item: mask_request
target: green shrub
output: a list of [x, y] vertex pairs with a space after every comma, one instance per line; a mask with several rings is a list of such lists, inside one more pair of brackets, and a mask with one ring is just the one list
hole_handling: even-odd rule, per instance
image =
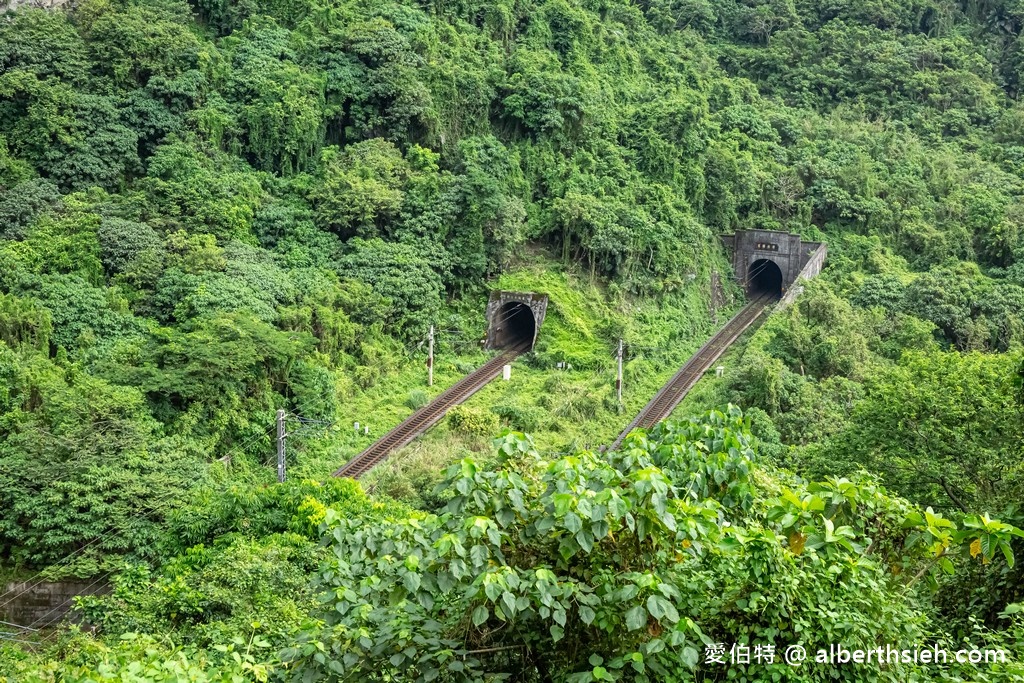
[[430, 401], [430, 397], [428, 393], [421, 389], [414, 389], [409, 392], [408, 397], [405, 404], [412, 409], [417, 410], [427, 405]]
[[[594, 681], [688, 681], [721, 679], [723, 668], [700, 659], [707, 643], [766, 642], [780, 649], [799, 641], [813, 653], [842, 637], [857, 643], [912, 643], [934, 637], [924, 605], [937, 576], [953, 570], [945, 554], [962, 554], [986, 541], [989, 570], [1008, 565], [994, 545], [1006, 550], [1017, 529], [987, 518], [967, 518], [962, 526], [891, 495], [868, 475], [808, 483], [762, 462], [744, 417], [732, 407], [685, 421], [668, 421], [626, 440], [619, 452], [578, 451], [563, 459], [537, 451], [530, 437], [511, 432], [494, 441], [501, 455], [490, 467], [467, 457], [447, 468], [445, 485], [451, 493], [444, 515], [415, 515], [371, 525], [328, 511], [331, 551], [319, 574], [326, 592], [321, 623], [311, 623], [280, 656], [301, 679], [403, 680], [414, 667], [427, 680], [487, 680], [490, 672], [517, 669], [521, 680]], [[926, 671], [906, 662], [878, 668], [876, 677], [848, 667], [804, 667], [796, 677], [784, 662], [733, 664], [737, 681], [927, 681]], [[453, 651], [464, 676], [446, 676]], [[632, 675], [641, 661], [651, 677]], [[538, 660], [521, 656], [530, 647]]]
[[456, 370], [463, 374], [468, 374], [476, 369], [477, 365], [471, 362], [463, 361], [456, 361], [454, 364]]
[[515, 403], [495, 406], [491, 409], [507, 426], [517, 431], [528, 432], [533, 432], [542, 427], [545, 414], [543, 410], [536, 406], [525, 406]]
[[456, 406], [448, 411], [447, 418], [450, 428], [457, 433], [483, 437], [496, 435], [499, 427], [497, 416], [493, 413], [485, 409], [467, 406]]
[[223, 490], [205, 489], [193, 493], [191, 504], [177, 508], [169, 515], [168, 550], [179, 554], [196, 545], [213, 543], [219, 537], [235, 533], [253, 539], [275, 534], [296, 533], [314, 541], [319, 539], [319, 526], [327, 508], [336, 508], [347, 516], [388, 514], [394, 508], [374, 502], [364, 494], [359, 484], [347, 478], [329, 478], [322, 482], [310, 480], [290, 481], [283, 484], [255, 488], [248, 484], [231, 486]]

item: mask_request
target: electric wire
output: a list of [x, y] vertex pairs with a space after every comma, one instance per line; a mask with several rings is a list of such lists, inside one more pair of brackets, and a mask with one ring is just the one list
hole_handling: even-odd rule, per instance
[[[174, 499], [179, 496], [179, 491], [174, 491], [158, 498], [159, 504], [155, 506], [149, 505], [145, 509], [122, 520], [122, 525], [94, 538], [82, 546], [55, 562], [40, 570], [26, 581], [23, 589], [0, 604], [1, 609], [26, 593], [47, 581], [40, 576], [66, 564], [76, 555], [97, 543], [113, 538], [126, 531], [130, 522], [140, 519], [147, 514], [160, 511]], [[264, 433], [255, 435], [232, 449], [222, 458], [232, 455], [242, 450], [257, 439], [262, 438], [266, 435], [266, 429]], [[13, 591], [9, 591], [0, 595], [1, 599], [10, 595]]]
[[[52, 614], [62, 614], [65, 607], [71, 605], [78, 595], [67, 598], [57, 605], [52, 606], [41, 617], [37, 617], [32, 623], [46, 629], [47, 623], [47, 618]], [[98, 576], [79, 593], [79, 595], [95, 595], [89, 591], [95, 587], [103, 583], [113, 575], [117, 570], [111, 569]], [[54, 632], [41, 637], [39, 644], [44, 644], [56, 636], [58, 632]]]
[[[92, 539], [84, 545], [55, 562], [40, 570], [26, 581], [22, 582], [23, 588], [5, 601], [0, 604], [1, 609], [48, 580], [41, 575], [49, 573], [53, 570], [66, 564], [78, 554], [95, 544], [116, 537], [118, 533], [126, 530], [127, 523], [140, 518], [143, 514], [137, 513], [123, 520], [123, 526], [112, 529], [105, 533]], [[159, 499], [161, 503], [177, 496], [177, 492], [167, 494]], [[16, 591], [12, 590], [0, 595], [0, 599]], [[159, 508], [150, 507], [145, 512], [154, 511]]]

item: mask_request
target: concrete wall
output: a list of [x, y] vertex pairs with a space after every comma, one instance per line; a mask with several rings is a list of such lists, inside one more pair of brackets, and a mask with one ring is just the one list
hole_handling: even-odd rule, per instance
[[[48, 582], [39, 583], [31, 582], [10, 582], [5, 587], [2, 602], [7, 602], [0, 609], [0, 621], [36, 629], [53, 625], [61, 621], [73, 606], [73, 597], [80, 595], [91, 595], [104, 594], [110, 590], [105, 581], [96, 582], [80, 581]], [[15, 629], [4, 627], [7, 632]]]
[[789, 288], [778, 305], [779, 309], [792, 303], [803, 290], [802, 281], [814, 278], [820, 273], [827, 255], [827, 245], [823, 243], [819, 243], [815, 249], [808, 256], [806, 263], [798, 275], [795, 284]]

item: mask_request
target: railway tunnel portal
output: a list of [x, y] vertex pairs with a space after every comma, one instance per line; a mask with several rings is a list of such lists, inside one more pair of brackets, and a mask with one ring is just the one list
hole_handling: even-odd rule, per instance
[[804, 241], [798, 234], [767, 230], [738, 230], [734, 234], [721, 236], [722, 241], [732, 254], [732, 264], [736, 278], [750, 297], [766, 293], [782, 299], [784, 304], [799, 292], [798, 282], [801, 278], [810, 279], [819, 274], [826, 255], [825, 243]]
[[490, 297], [486, 310], [488, 325], [486, 349], [508, 349], [520, 347], [532, 350], [545, 315], [548, 302], [548, 295], [529, 292], [493, 291]]
[[419, 409], [333, 473], [335, 477], [360, 477], [389, 456], [394, 450], [404, 447], [440, 421], [451, 407], [461, 404], [502, 373], [503, 368], [522, 354], [532, 350], [545, 315], [548, 301], [548, 295], [528, 292], [494, 291], [490, 296], [486, 310], [488, 325], [486, 348], [501, 350], [494, 357], [458, 381]]

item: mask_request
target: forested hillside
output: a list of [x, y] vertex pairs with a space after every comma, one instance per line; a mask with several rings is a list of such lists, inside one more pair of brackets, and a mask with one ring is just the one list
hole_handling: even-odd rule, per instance
[[[0, 18], [0, 577], [112, 580], [112, 596], [82, 600], [83, 625], [0, 647], [0, 680], [472, 680], [1022, 680], [1024, 583], [1018, 565], [1024, 486], [1024, 103], [1024, 7], [1018, 1], [590, 0], [80, 0], [64, 11], [21, 8]], [[703, 381], [670, 421], [609, 455], [596, 454], [743, 298], [717, 236], [743, 227], [787, 230], [829, 245], [829, 266], [792, 307], [776, 313], [725, 358], [726, 373]], [[486, 295], [496, 288], [548, 292], [552, 302], [535, 352], [359, 486], [326, 475], [481, 361]], [[708, 667], [703, 648], [718, 643], [789, 644], [967, 643], [1007, 648], [1014, 663], [995, 667]], [[289, 412], [288, 483], [275, 484], [273, 422], [278, 408]], [[614, 351], [620, 337], [628, 346], [624, 407], [614, 397]], [[438, 330], [437, 385], [426, 387], [424, 339], [431, 324]], [[711, 309], [712, 272], [725, 279], [726, 305]]]

